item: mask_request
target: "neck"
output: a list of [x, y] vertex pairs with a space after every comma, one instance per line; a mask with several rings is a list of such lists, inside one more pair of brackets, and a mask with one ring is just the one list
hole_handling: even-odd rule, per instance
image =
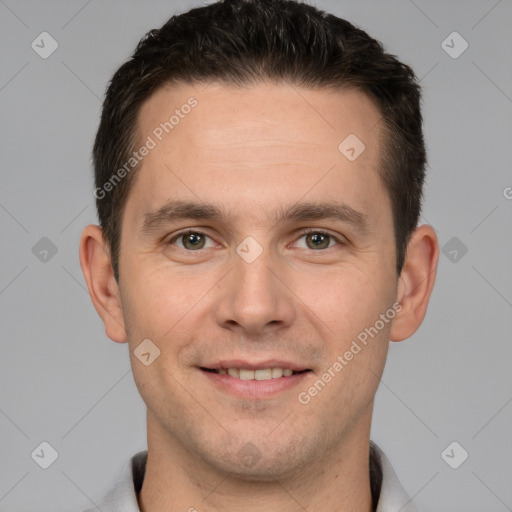
[[360, 416], [361, 425], [357, 422], [341, 444], [293, 473], [271, 481], [249, 480], [237, 475], [221, 473], [171, 440], [160, 424], [148, 414], [148, 457], [143, 485], [138, 499], [141, 512], [176, 511], [203, 512], [233, 512], [237, 511], [252, 512], [272, 511], [295, 512], [299, 509], [314, 512], [333, 510], [340, 512], [372, 512], [374, 508], [371, 495], [369, 461], [369, 442], [371, 415], [369, 410], [369, 416]]

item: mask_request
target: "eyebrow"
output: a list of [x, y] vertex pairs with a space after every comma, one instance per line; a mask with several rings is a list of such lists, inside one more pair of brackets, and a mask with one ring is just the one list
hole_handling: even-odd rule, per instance
[[[324, 220], [334, 220], [349, 224], [362, 232], [366, 232], [368, 227], [368, 220], [366, 215], [343, 203], [329, 201], [325, 202], [310, 202], [294, 204], [290, 206], [279, 208], [271, 212], [270, 218], [274, 221], [274, 225], [286, 222], [295, 221]], [[144, 220], [141, 232], [146, 235], [170, 223], [184, 219], [228, 221], [229, 216], [224, 209], [212, 204], [189, 201], [171, 200], [158, 209], [144, 214]]]

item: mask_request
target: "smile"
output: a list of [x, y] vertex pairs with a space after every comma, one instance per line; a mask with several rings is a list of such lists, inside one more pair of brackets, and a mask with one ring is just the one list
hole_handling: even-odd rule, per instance
[[253, 369], [235, 368], [228, 368], [212, 369], [202, 368], [203, 370], [208, 371], [222, 375], [228, 375], [234, 378], [246, 381], [251, 380], [263, 381], [285, 377], [289, 377], [293, 375], [305, 372], [310, 370], [295, 371], [290, 368], [281, 368], [278, 367], [274, 368], [267, 368], [252, 370]]
[[227, 393], [240, 399], [259, 400], [276, 397], [281, 393], [296, 387], [304, 388], [302, 382], [313, 371], [309, 369], [293, 369], [289, 367], [277, 366], [260, 366], [256, 368], [239, 367], [228, 365], [220, 366], [216, 368], [199, 367], [199, 370], [213, 388], [223, 393]]

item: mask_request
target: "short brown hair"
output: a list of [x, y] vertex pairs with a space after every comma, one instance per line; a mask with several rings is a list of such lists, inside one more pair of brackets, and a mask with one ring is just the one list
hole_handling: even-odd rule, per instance
[[410, 235], [416, 227], [420, 215], [426, 160], [420, 105], [421, 91], [412, 69], [385, 51], [381, 43], [350, 23], [307, 4], [290, 0], [223, 0], [171, 17], [161, 28], [150, 30], [138, 44], [132, 57], [117, 70], [108, 86], [93, 150], [96, 190], [102, 190], [101, 198], [95, 193], [99, 222], [110, 248], [114, 276], [119, 280], [119, 250], [123, 211], [136, 171], [129, 173], [105, 194], [104, 186], [127, 161], [137, 142], [137, 116], [142, 105], [158, 87], [174, 83], [206, 83], [215, 81], [242, 86], [266, 81], [287, 82], [307, 88], [353, 88], [366, 93], [377, 105], [383, 120], [384, 153], [381, 159], [380, 174], [392, 204], [397, 259], [396, 263], [397, 273], [401, 272]]

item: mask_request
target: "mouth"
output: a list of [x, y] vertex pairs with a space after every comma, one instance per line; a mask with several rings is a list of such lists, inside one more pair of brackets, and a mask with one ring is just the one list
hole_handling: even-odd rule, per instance
[[256, 365], [241, 361], [234, 361], [230, 362], [221, 362], [217, 364], [198, 368], [207, 379], [214, 389], [234, 395], [238, 398], [259, 400], [276, 396], [277, 394], [298, 386], [313, 370], [308, 368], [300, 367], [287, 363], [277, 361], [264, 363]]
[[227, 375], [233, 378], [245, 381], [254, 380], [259, 381], [263, 381], [282, 378], [285, 377], [289, 377], [311, 371], [310, 369], [298, 370], [294, 370], [290, 368], [284, 368], [278, 367], [253, 369], [247, 368], [234, 368], [236, 367], [214, 369], [201, 367], [200, 369], [207, 372], [215, 373], [221, 375]]

